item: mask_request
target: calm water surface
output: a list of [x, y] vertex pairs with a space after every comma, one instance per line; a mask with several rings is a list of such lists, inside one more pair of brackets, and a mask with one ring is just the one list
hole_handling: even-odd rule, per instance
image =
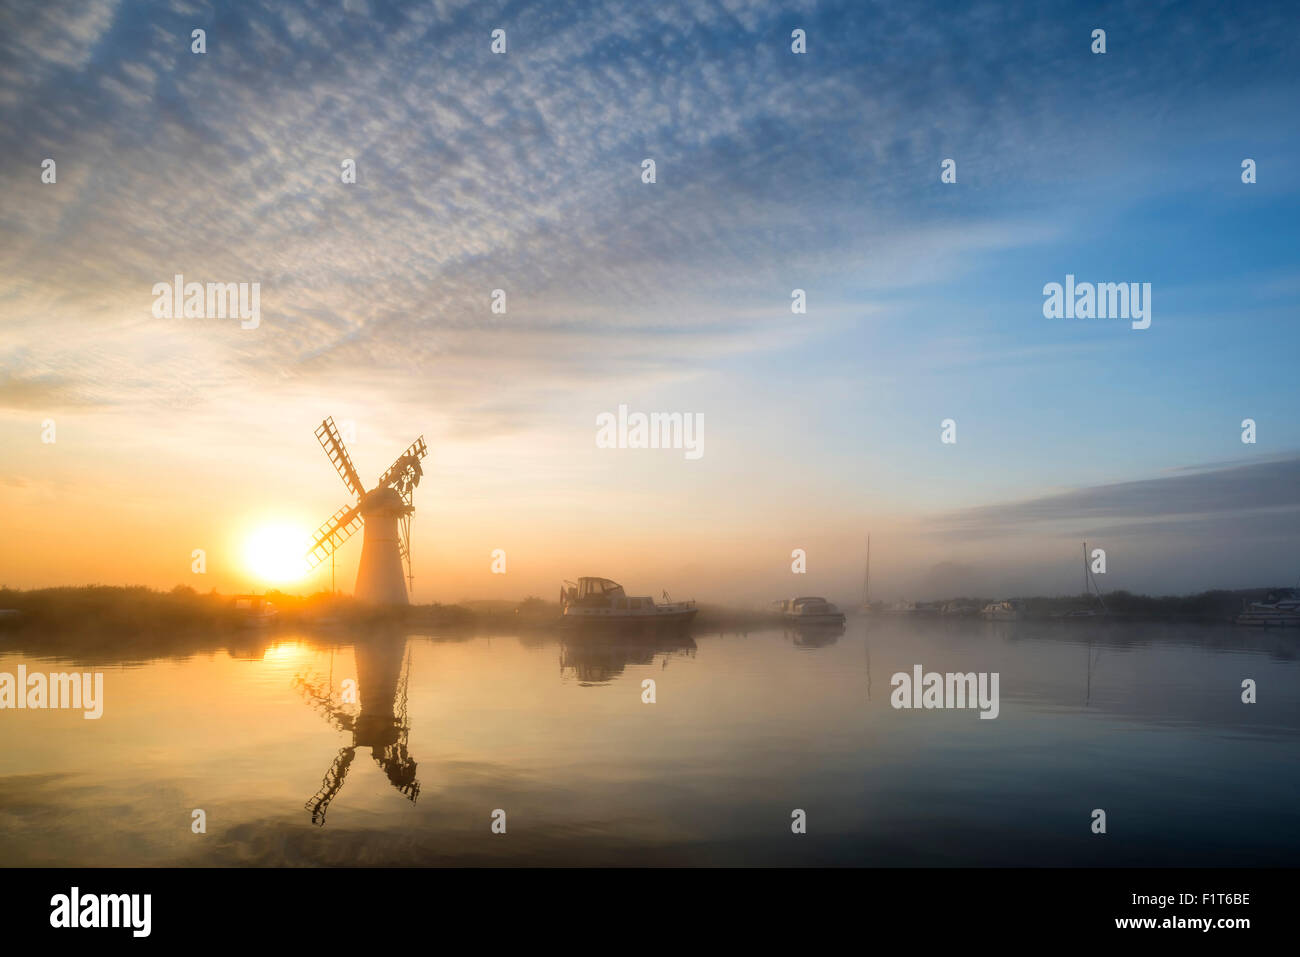
[[[778, 630], [672, 639], [617, 637], [564, 640], [555, 635], [454, 638], [393, 632], [365, 634], [280, 632], [221, 640], [191, 656], [115, 664], [100, 656], [40, 658], [28, 646], [0, 656], [0, 671], [103, 670], [106, 710], [98, 722], [60, 710], [0, 712], [0, 865], [744, 864], [971, 865], [1294, 865], [1300, 858], [1300, 675], [1296, 636], [1211, 626], [851, 620], [844, 634], [800, 636]], [[972, 710], [894, 710], [890, 676], [918, 664], [927, 671], [1000, 672], [1001, 716], [984, 721]], [[1258, 704], [1240, 703], [1242, 679], [1258, 682]], [[1107, 811], [1108, 834], [1089, 831], [1093, 808]], [[791, 811], [807, 811], [808, 834], [791, 834]], [[206, 811], [207, 834], [191, 833], [191, 812]], [[495, 809], [505, 810], [507, 834], [490, 832]], [[656, 681], [656, 704], [641, 702], [645, 678]]]

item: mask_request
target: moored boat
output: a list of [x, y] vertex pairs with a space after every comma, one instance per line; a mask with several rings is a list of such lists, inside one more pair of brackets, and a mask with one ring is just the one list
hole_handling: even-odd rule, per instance
[[277, 619], [279, 612], [272, 602], [268, 600], [263, 596], [254, 595], [234, 596], [233, 606], [238, 616], [240, 624], [246, 627], [267, 627]]
[[581, 624], [623, 624], [640, 623], [685, 624], [695, 617], [697, 610], [694, 601], [672, 602], [664, 592], [664, 602], [658, 603], [649, 596], [628, 597], [620, 584], [608, 579], [596, 577], [580, 577], [576, 583], [566, 581], [560, 595], [563, 622], [568, 625]]
[[1003, 600], [996, 602], [992, 602], [985, 605], [981, 612], [981, 616], [988, 620], [1017, 620], [1023, 616], [1023, 604], [1016, 600]]
[[900, 600], [884, 607], [883, 613], [887, 615], [914, 615], [917, 611], [917, 606], [915, 602], [904, 600]]
[[1090, 609], [1075, 609], [1067, 611], [1052, 613], [1049, 617], [1056, 620], [1066, 620], [1089, 619], [1098, 617], [1098, 611]]
[[1245, 604], [1242, 613], [1235, 618], [1236, 624], [1264, 627], [1300, 627], [1300, 589], [1282, 589], [1270, 593], [1262, 600]]
[[845, 621], [845, 615], [832, 603], [821, 597], [805, 596], [786, 600], [781, 603], [781, 614], [786, 621], [797, 624], [842, 625]]

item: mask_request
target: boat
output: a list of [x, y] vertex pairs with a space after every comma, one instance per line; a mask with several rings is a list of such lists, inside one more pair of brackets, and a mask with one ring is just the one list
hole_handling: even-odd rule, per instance
[[887, 615], [911, 615], [916, 613], [917, 609], [916, 603], [904, 600], [900, 600], [884, 607], [883, 613]]
[[1103, 618], [1110, 616], [1100, 589], [1095, 579], [1089, 565], [1088, 547], [1086, 541], [1082, 544], [1083, 556], [1083, 571], [1085, 587], [1084, 596], [1086, 602], [1091, 603], [1095, 592], [1096, 601], [1100, 608], [1100, 612], [1095, 608], [1088, 607], [1078, 608], [1053, 613], [1048, 616], [1055, 620], [1073, 620]]
[[673, 602], [664, 591], [662, 604], [649, 597], [628, 597], [620, 584], [609, 579], [596, 577], [580, 577], [576, 583], [565, 580], [560, 595], [562, 622], [569, 625], [580, 624], [629, 624], [633, 623], [684, 624], [692, 620], [698, 612], [694, 600]]
[[238, 616], [240, 624], [246, 627], [266, 627], [274, 622], [279, 613], [274, 604], [263, 596], [251, 595], [234, 596], [233, 603], [234, 609]]
[[952, 600], [944, 603], [940, 612], [943, 617], [971, 617], [980, 614], [980, 606], [975, 602], [963, 600]]
[[982, 617], [988, 620], [1017, 620], [1023, 616], [1023, 604], [1017, 600], [1004, 600], [986, 604], [980, 613]]
[[1235, 618], [1236, 624], [1264, 627], [1300, 627], [1300, 590], [1287, 588], [1271, 592], [1262, 600], [1244, 604], [1243, 612]]
[[807, 596], [785, 600], [781, 604], [781, 615], [787, 622], [796, 624], [841, 625], [845, 623], [845, 615], [832, 603], [821, 597]]

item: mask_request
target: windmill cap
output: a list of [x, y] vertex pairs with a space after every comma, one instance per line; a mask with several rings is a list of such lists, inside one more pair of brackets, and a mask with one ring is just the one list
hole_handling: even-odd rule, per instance
[[396, 490], [390, 487], [381, 487], [373, 490], [366, 494], [362, 500], [359, 507], [363, 514], [373, 514], [384, 512], [405, 513], [410, 509]]

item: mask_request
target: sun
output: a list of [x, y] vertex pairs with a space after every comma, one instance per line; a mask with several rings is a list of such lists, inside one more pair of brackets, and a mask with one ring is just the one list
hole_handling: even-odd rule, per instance
[[308, 568], [304, 553], [308, 542], [306, 533], [296, 526], [284, 524], [274, 524], [260, 527], [250, 534], [245, 543], [243, 552], [245, 565], [259, 580], [269, 583], [279, 584], [297, 581], [306, 575]]

